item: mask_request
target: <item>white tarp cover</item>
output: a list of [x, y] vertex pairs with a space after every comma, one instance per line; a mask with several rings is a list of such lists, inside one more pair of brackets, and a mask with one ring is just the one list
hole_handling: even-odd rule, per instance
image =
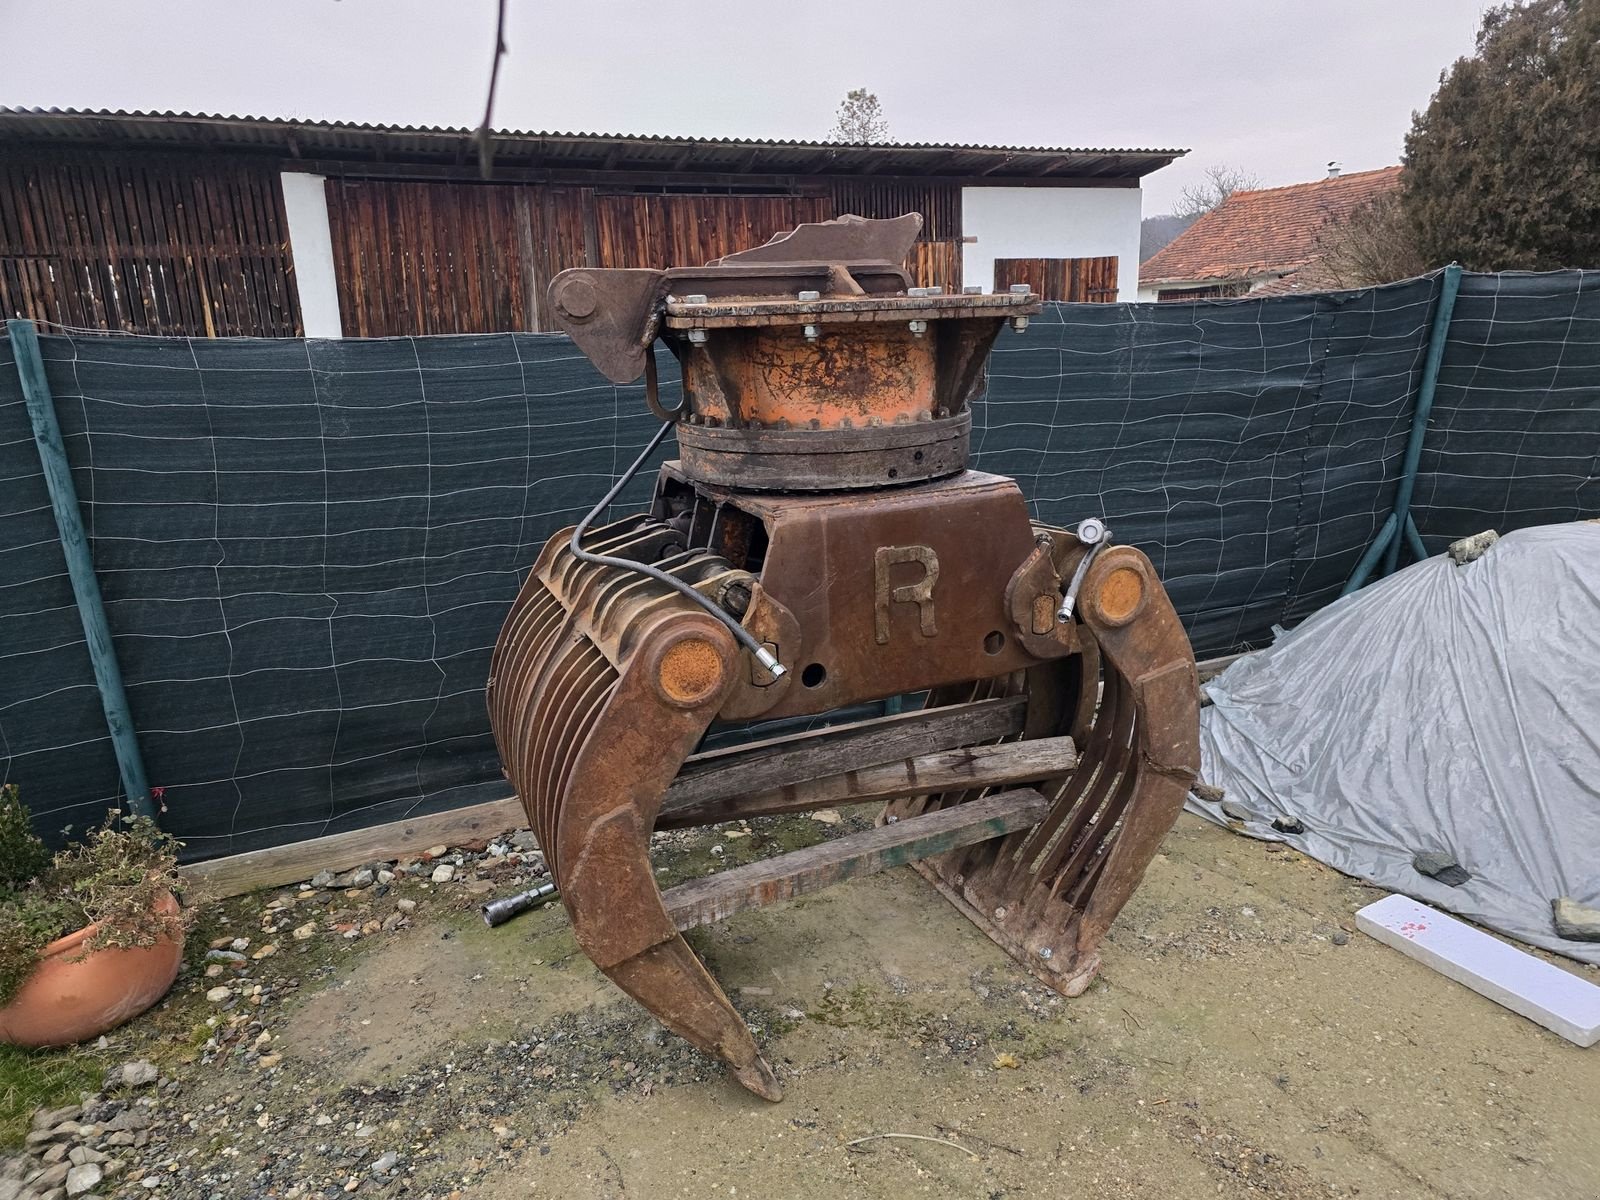
[[[1528, 528], [1505, 536], [1474, 562], [1459, 566], [1443, 555], [1415, 565], [1326, 607], [1267, 649], [1237, 662], [1204, 687], [1213, 703], [1201, 712], [1202, 777], [1252, 814], [1242, 832], [1285, 842], [1331, 866], [1573, 958], [1600, 964], [1600, 943], [1563, 940], [1554, 931], [1550, 902], [1561, 895], [1600, 908], [1600, 522]], [[1453, 888], [1414, 870], [1414, 853], [1448, 851], [1472, 878]], [[1239, 830], [1215, 805], [1190, 798], [1191, 810]], [[1270, 822], [1293, 816], [1304, 826], [1304, 834], [1281, 834]]]

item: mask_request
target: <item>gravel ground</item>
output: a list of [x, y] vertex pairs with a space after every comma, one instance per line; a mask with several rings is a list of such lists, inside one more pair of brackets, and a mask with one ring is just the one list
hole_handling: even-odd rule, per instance
[[[577, 951], [559, 904], [488, 931], [476, 908], [541, 878], [544, 866], [527, 833], [476, 851], [458, 848], [226, 903], [170, 998], [93, 1050], [109, 1066], [102, 1090], [71, 1109], [40, 1114], [30, 1150], [0, 1164], [0, 1198], [68, 1195], [68, 1173], [86, 1195], [214, 1200], [396, 1195], [421, 1200], [660, 1196], [1267, 1196], [1600, 1196], [1600, 1061], [1354, 932], [1352, 912], [1379, 894], [1291, 852], [1244, 840], [1184, 817], [1110, 940], [1100, 981], [1072, 1002], [1034, 983], [909, 871], [894, 871], [697, 931], [692, 940], [754, 1028], [788, 1089], [781, 1105], [756, 1101], [614, 989]], [[802, 817], [667, 836], [658, 853], [665, 883], [847, 831], [861, 816], [831, 824]]]

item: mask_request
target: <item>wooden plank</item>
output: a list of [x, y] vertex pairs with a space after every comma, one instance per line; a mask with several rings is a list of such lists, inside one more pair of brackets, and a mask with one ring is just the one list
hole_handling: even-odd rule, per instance
[[1356, 912], [1357, 927], [1370, 936], [1497, 1003], [1533, 1021], [1583, 1048], [1600, 1043], [1600, 987], [1442, 912], [1404, 896], [1392, 894]]
[[388, 861], [415, 854], [437, 844], [457, 845], [526, 827], [526, 817], [518, 799], [511, 797], [441, 813], [215, 859], [182, 867], [184, 878], [210, 896], [221, 898], [302, 881], [324, 869], [338, 871], [376, 861]]
[[671, 888], [662, 898], [679, 931], [721, 920], [744, 910], [818, 891], [828, 886], [1035, 826], [1049, 804], [1033, 789], [1018, 789], [940, 810], [725, 871]]
[[676, 828], [902, 797], [980, 789], [1062, 776], [1077, 767], [1077, 751], [1070, 737], [1053, 737], [949, 750], [813, 779], [783, 787], [677, 808], [658, 817], [657, 828]]
[[687, 760], [663, 800], [662, 815], [735, 795], [762, 791], [935, 751], [976, 743], [1021, 732], [1026, 715], [1027, 697], [1015, 696], [888, 716], [696, 755]]

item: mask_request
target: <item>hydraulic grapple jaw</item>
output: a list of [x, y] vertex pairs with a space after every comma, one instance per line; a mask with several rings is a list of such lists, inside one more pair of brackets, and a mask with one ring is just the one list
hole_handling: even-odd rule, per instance
[[[1031, 294], [945, 296], [909, 288], [899, 265], [921, 219], [812, 225], [733, 260], [683, 272], [563, 273], [551, 287], [557, 311], [584, 311], [577, 341], [614, 378], [649, 373], [649, 344], [660, 334], [682, 362], [686, 400], [672, 418], [683, 460], [663, 468], [650, 512], [552, 537], [509, 614], [494, 652], [487, 698], [498, 746], [587, 956], [674, 1032], [726, 1063], [746, 1089], [774, 1101], [782, 1090], [738, 1013], [681, 936], [686, 929], [885, 867], [909, 862], [1010, 955], [1059, 992], [1078, 995], [1094, 976], [1101, 941], [1176, 818], [1198, 766], [1196, 675], [1188, 641], [1148, 560], [1087, 522], [1074, 533], [1033, 524], [1014, 481], [965, 469], [967, 403], [982, 386], [982, 362], [1000, 326], [1038, 310]], [[660, 892], [648, 854], [652, 831], [870, 801], [888, 801], [877, 828]], [[919, 706], [718, 750], [699, 749], [713, 724], [862, 711], [863, 703], [911, 696]]]

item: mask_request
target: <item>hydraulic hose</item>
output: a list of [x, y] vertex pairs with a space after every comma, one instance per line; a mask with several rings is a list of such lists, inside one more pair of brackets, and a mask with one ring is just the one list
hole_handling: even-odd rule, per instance
[[570, 540], [569, 549], [573, 556], [583, 562], [643, 574], [670, 587], [695, 603], [726, 626], [733, 635], [775, 679], [787, 673], [781, 663], [730, 614], [722, 610], [709, 598], [682, 580], [651, 565], [627, 559], [595, 554], [584, 549], [581, 540], [591, 525], [607, 508], [634, 477], [662, 442], [674, 425], [669, 422], [662, 425], [638, 457], [604, 496], [577, 525]]

